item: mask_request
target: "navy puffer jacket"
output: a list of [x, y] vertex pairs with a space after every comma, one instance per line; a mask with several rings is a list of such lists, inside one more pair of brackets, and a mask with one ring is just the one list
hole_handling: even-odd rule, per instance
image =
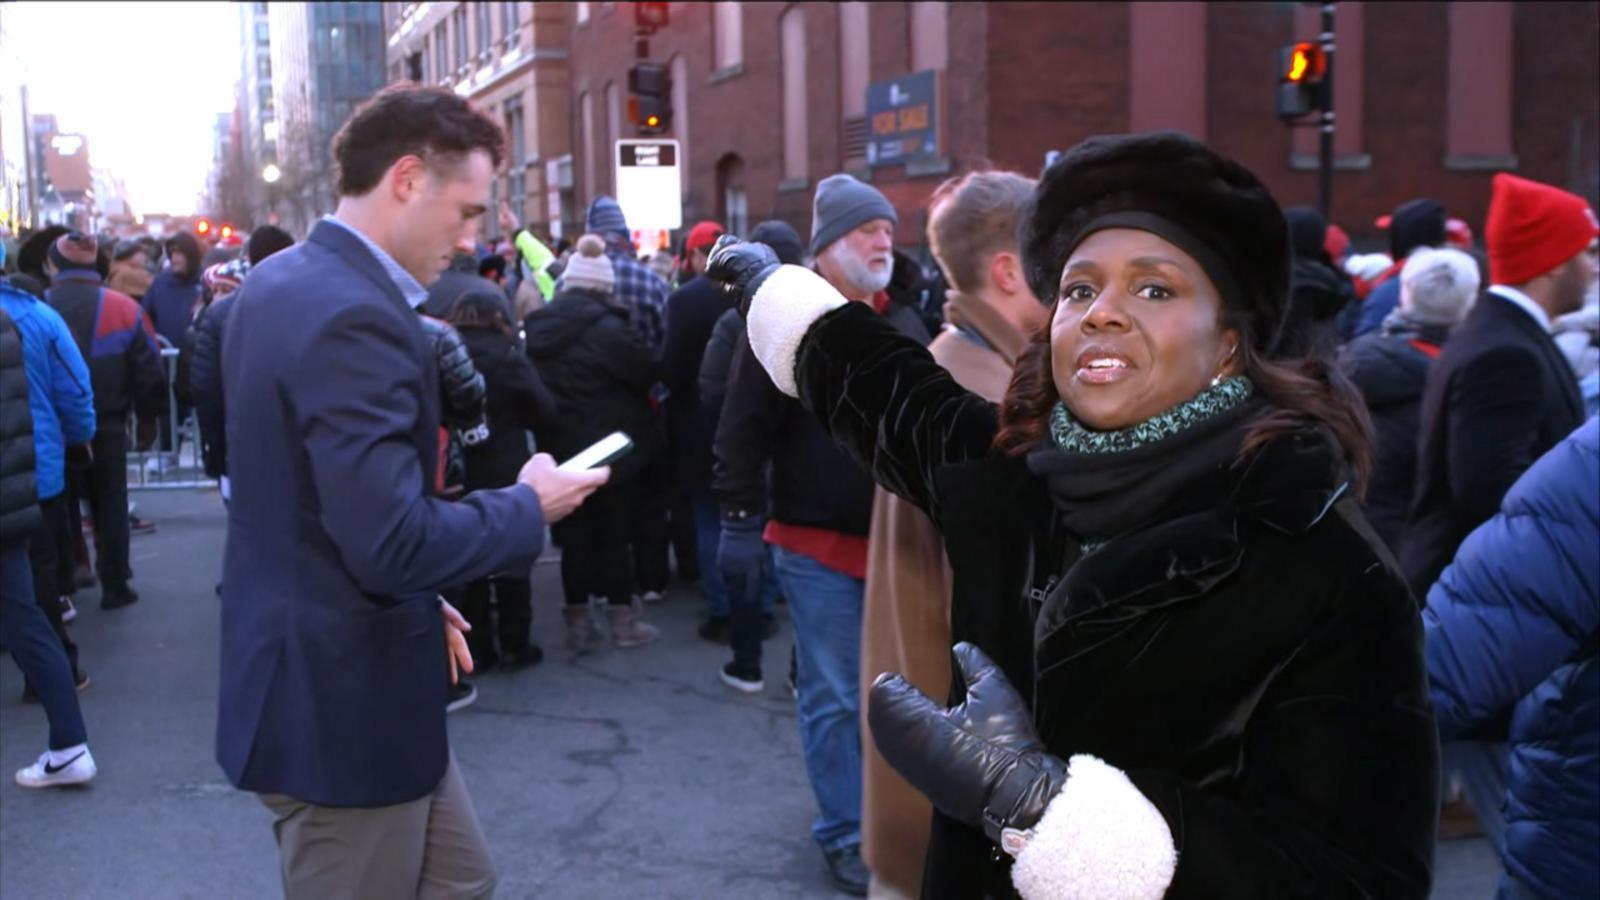
[[1541, 896], [1554, 899], [1600, 897], [1600, 718], [1600, 465], [1600, 419], [1592, 418], [1538, 461], [1509, 491], [1498, 514], [1469, 535], [1453, 561], [1430, 591], [1425, 612], [1427, 668], [1441, 740], [1497, 736], [1489, 731], [1509, 721], [1509, 763], [1504, 858], [1508, 873]]

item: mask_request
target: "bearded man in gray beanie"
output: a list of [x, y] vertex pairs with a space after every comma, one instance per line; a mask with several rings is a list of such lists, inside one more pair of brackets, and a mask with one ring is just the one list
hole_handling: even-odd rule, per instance
[[[755, 358], [746, 335], [741, 334], [729, 375], [727, 394], [715, 439], [713, 489], [721, 505], [722, 520], [717, 562], [729, 589], [734, 646], [746, 649], [721, 669], [721, 679], [732, 688], [752, 693], [764, 690], [760, 656], [759, 586], [769, 544], [778, 585], [787, 599], [795, 633], [798, 718], [806, 766], [819, 811], [811, 829], [837, 888], [864, 897], [870, 876], [860, 854], [862, 777], [859, 691], [860, 641], [873, 484], [870, 478], [791, 397], [780, 392]], [[890, 302], [884, 291], [890, 282], [896, 210], [878, 190], [844, 173], [820, 181], [815, 196], [810, 248], [817, 272], [847, 299], [871, 305], [901, 331], [925, 344], [930, 338], [913, 310]]]

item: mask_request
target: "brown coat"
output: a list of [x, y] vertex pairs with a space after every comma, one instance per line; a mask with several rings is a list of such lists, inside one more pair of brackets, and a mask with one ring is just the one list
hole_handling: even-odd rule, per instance
[[[949, 693], [951, 578], [941, 536], [931, 520], [916, 507], [879, 487], [874, 496], [864, 608], [861, 659], [863, 774], [862, 832], [864, 858], [874, 877], [874, 897], [919, 896], [931, 822], [931, 803], [888, 766], [872, 742], [866, 720], [868, 687], [881, 672], [898, 672], [931, 697], [942, 701]], [[1027, 339], [988, 306], [952, 291], [945, 309], [948, 325], [928, 347], [935, 360], [964, 388], [998, 404], [1011, 379], [1013, 362]], [[963, 329], [981, 337], [988, 347], [963, 333]]]

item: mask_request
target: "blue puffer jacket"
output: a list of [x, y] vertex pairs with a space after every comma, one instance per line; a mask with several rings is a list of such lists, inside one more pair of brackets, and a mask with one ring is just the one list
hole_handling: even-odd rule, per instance
[[14, 321], [22, 339], [35, 446], [37, 491], [41, 500], [53, 498], [65, 491], [65, 446], [88, 443], [95, 434], [96, 423], [90, 374], [76, 342], [63, 318], [46, 303], [0, 279], [0, 305]]
[[1600, 474], [1600, 419], [1592, 418], [1530, 468], [1507, 493], [1499, 513], [1467, 537], [1453, 563], [1429, 592], [1426, 611], [1426, 658], [1434, 707], [1442, 740], [1472, 736], [1509, 719], [1509, 763], [1504, 858], [1508, 873], [1540, 896], [1556, 899], [1600, 897], [1600, 723]]

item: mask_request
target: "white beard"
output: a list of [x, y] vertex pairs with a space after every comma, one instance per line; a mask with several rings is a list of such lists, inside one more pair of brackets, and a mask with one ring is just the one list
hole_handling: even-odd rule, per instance
[[854, 254], [842, 239], [825, 249], [823, 255], [831, 259], [844, 277], [860, 293], [871, 295], [885, 289], [891, 280], [893, 269], [893, 261], [891, 256], [890, 264], [880, 271], [873, 270], [866, 261]]

